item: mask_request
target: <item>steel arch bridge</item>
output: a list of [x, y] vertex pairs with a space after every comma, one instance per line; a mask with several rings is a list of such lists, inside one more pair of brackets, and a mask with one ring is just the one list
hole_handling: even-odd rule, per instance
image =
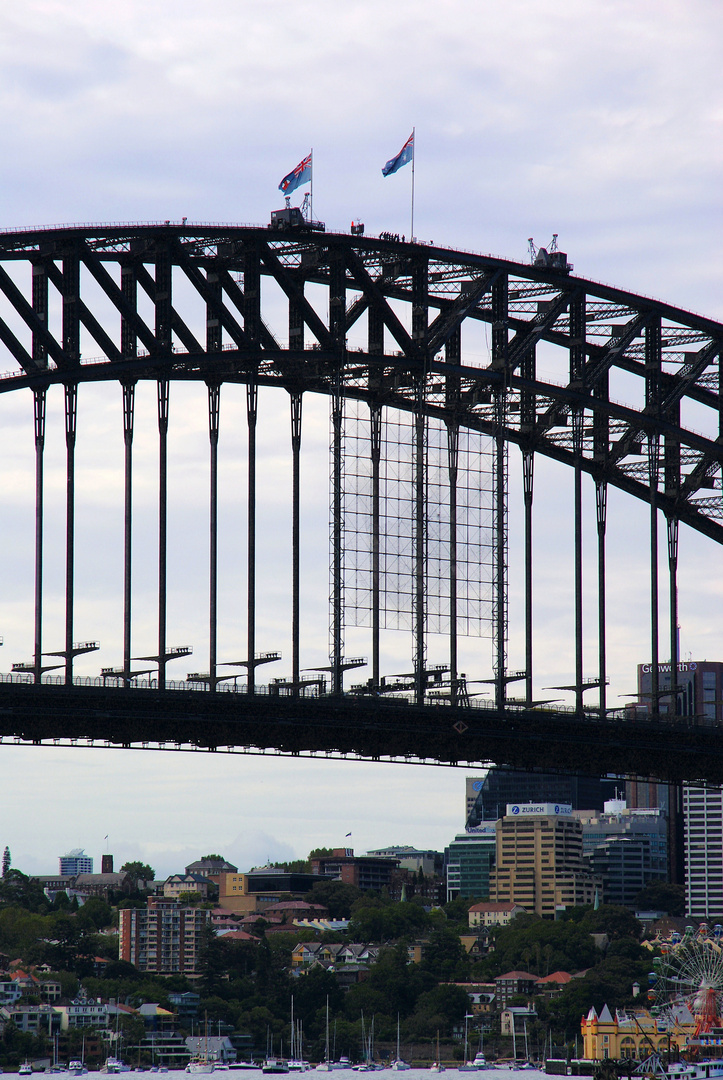
[[[681, 777], [723, 778], [723, 741], [718, 730], [679, 713], [676, 690], [678, 529], [681, 522], [719, 544], [723, 543], [721, 366], [722, 324], [678, 308], [574, 276], [562, 252], [529, 265], [382, 236], [331, 234], [319, 227], [275, 228], [184, 223], [48, 227], [0, 233], [0, 339], [7, 360], [0, 393], [31, 389], [34, 403], [35, 471], [34, 658], [0, 683], [0, 736], [22, 740], [81, 739], [130, 744], [273, 747], [290, 753], [323, 752], [456, 763], [488, 760]], [[472, 708], [458, 667], [455, 545], [450, 539], [448, 662], [432, 670], [426, 660], [427, 615], [426, 426], [433, 421], [447, 434], [446, 500], [456, 507], [459, 432], [482, 435], [492, 448], [492, 706]], [[122, 384], [125, 460], [123, 617], [123, 665], [90, 687], [74, 675], [74, 659], [97, 645], [75, 640], [75, 454], [78, 386], [92, 381]], [[209, 670], [182, 692], [167, 679], [166, 666], [176, 653], [167, 643], [167, 446], [170, 381], [206, 383], [210, 439]], [[256, 650], [256, 437], [258, 391], [275, 386], [290, 396], [292, 461], [291, 677], [259, 688], [256, 668], [274, 657]], [[568, 466], [574, 477], [574, 684], [574, 710], [540, 708], [533, 698], [533, 464], [537, 454]], [[614, 711], [607, 705], [606, 565], [607, 491], [611, 485], [650, 506], [651, 596], [650, 636], [651, 688], [646, 707]], [[224, 694], [218, 654], [218, 473], [219, 399], [224, 382], [245, 386], [248, 428], [246, 635], [243, 694]], [[380, 419], [390, 409], [409, 416], [411, 439], [412, 670], [392, 697], [380, 669], [379, 515]], [[310, 392], [327, 396], [331, 407], [330, 586], [330, 676], [303, 676], [299, 521], [302, 397]], [[135, 387], [140, 380], [157, 383], [159, 458], [158, 651], [146, 660], [158, 674], [154, 690], [139, 688], [132, 655], [132, 490]], [[358, 401], [370, 417], [372, 678], [353, 694], [344, 688], [345, 672], [356, 663], [345, 656], [343, 423], [345, 402]], [[66, 471], [64, 648], [48, 655], [43, 644], [44, 461], [46, 401], [56, 383], [64, 396]], [[522, 452], [525, 537], [525, 668], [511, 672], [508, 662], [507, 454], [511, 444]], [[594, 480], [597, 517], [597, 675], [586, 680], [583, 667], [582, 474]], [[669, 612], [659, 619], [658, 530], [667, 529]], [[484, 356], [469, 357], [462, 340], [476, 326], [485, 330]], [[614, 388], [621, 375], [635, 390], [637, 405], [623, 403]], [[544, 377], [538, 359], [553, 349], [559, 378]], [[670, 660], [674, 690], [660, 687], [660, 655]], [[512, 699], [507, 688], [523, 681], [524, 697]], [[666, 749], [675, 732], [675, 762]], [[274, 310], [265, 298], [273, 285]]]

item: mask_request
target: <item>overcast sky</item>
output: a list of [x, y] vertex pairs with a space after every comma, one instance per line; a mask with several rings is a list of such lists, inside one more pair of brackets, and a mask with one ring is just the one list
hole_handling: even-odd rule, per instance
[[[411, 169], [383, 179], [380, 170], [416, 126], [415, 233], [420, 239], [525, 261], [529, 235], [544, 244], [556, 231], [578, 273], [723, 319], [723, 264], [720, 209], [723, 106], [720, 68], [723, 10], [718, 0], [477, 0], [344, 0], [219, 0], [215, 2], [28, 0], [0, 8], [0, 228], [67, 222], [175, 220], [265, 223], [281, 201], [277, 183], [314, 147], [314, 215], [338, 231], [359, 217], [369, 233], [409, 231]], [[244, 869], [267, 858], [301, 856], [313, 845], [351, 843], [358, 851], [392, 842], [442, 847], [464, 823], [464, 770], [204, 755], [1, 747], [3, 806], [0, 845], [10, 844], [15, 865], [33, 872], [55, 872], [57, 855], [72, 847], [150, 861], [163, 876], [208, 851], [219, 851]], [[103, 652], [77, 669], [87, 674], [120, 662], [122, 444], [119, 388], [80, 387], [78, 459], [78, 581], [76, 637], [100, 639]], [[194, 644], [193, 667], [204, 667], [204, 647], [198, 621], [206, 578], [207, 438], [204, 392], [173, 387], [171, 395], [171, 516], [169, 644]], [[0, 451], [3, 463], [3, 666], [32, 657], [32, 449], [31, 395], [0, 399]], [[574, 665], [569, 649], [571, 480], [564, 472], [540, 465], [536, 493], [539, 688], [571, 678]], [[265, 395], [261, 404], [259, 647], [290, 653], [287, 624], [288, 584], [279, 572], [288, 556], [288, 403]], [[634, 689], [635, 667], [647, 654], [647, 511], [612, 493], [610, 511], [610, 698]], [[225, 388], [221, 415], [221, 650], [230, 660], [243, 655], [243, 516], [245, 445], [243, 393]], [[305, 401], [304, 518], [307, 536], [304, 570], [305, 660], [318, 664], [327, 652], [327, 403]], [[135, 653], [154, 651], [157, 453], [154, 388], [139, 387], [135, 460]], [[681, 647], [683, 656], [723, 660], [718, 621], [721, 596], [720, 552], [684, 531], [681, 536]], [[48, 405], [46, 647], [62, 646], [63, 437], [61, 396], [51, 392]], [[512, 574], [510, 663], [524, 664], [519, 575]], [[593, 485], [586, 489], [586, 575], [595, 583]], [[470, 674], [488, 674], [488, 643], [465, 645]], [[594, 605], [586, 616], [586, 674], [595, 674]], [[387, 639], [389, 662], [409, 664], [410, 643]], [[519, 512], [511, 513], [511, 560], [519, 559]], [[347, 650], [370, 651], [363, 635], [353, 632]], [[510, 454], [512, 486], [519, 488], [519, 460]]]

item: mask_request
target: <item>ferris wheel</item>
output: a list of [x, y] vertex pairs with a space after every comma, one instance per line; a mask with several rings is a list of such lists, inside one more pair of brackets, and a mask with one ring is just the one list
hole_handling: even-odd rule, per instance
[[716, 924], [712, 930], [704, 923], [697, 928], [688, 927], [684, 935], [674, 934], [661, 945], [661, 956], [653, 960], [653, 972], [649, 974], [650, 988], [648, 996], [652, 1003], [651, 1012], [674, 1020], [686, 1006], [695, 1020], [695, 1034], [701, 1034], [721, 1025], [723, 1011], [723, 926]]

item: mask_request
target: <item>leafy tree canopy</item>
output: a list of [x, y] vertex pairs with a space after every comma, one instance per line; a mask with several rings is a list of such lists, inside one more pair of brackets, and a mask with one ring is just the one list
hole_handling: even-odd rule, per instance
[[353, 904], [352, 915], [348, 930], [349, 939], [364, 942], [383, 942], [417, 936], [429, 923], [429, 917], [421, 906], [409, 902], [393, 903], [379, 900], [373, 903], [365, 897]]
[[16, 906], [32, 912], [45, 912], [49, 910], [50, 905], [39, 883], [31, 881], [30, 877], [15, 869], [9, 868], [0, 881], [0, 908], [7, 906]]
[[82, 925], [99, 929], [110, 926], [113, 920], [113, 912], [111, 907], [106, 901], [99, 897], [89, 897], [78, 912], [78, 918]]
[[630, 911], [625, 907], [613, 905], [601, 905], [596, 911], [591, 907], [584, 909], [584, 913], [579, 925], [589, 933], [602, 934], [607, 934], [611, 941], [620, 938], [631, 938], [638, 942], [642, 935], [642, 926]]
[[326, 907], [329, 911], [330, 917], [334, 919], [347, 919], [351, 917], [352, 907], [364, 894], [355, 886], [336, 881], [322, 879], [316, 883], [307, 895], [309, 903], [317, 903]]
[[572, 921], [548, 921], [529, 914], [520, 914], [506, 926], [495, 932], [495, 950], [482, 960], [478, 966], [479, 974], [487, 978], [493, 978], [509, 970], [527, 970], [542, 977], [557, 970], [563, 970], [572, 973], [589, 968], [599, 959], [599, 953], [591, 936], [591, 929], [577, 924]]
[[126, 862], [121, 868], [121, 872], [127, 873], [131, 879], [134, 887], [137, 887], [139, 881], [151, 881], [155, 879], [155, 871], [147, 864], [145, 864], [138, 860]]
[[457, 897], [457, 898], [443, 905], [442, 910], [449, 921], [465, 928], [469, 927], [469, 910], [474, 904], [482, 902], [482, 898], [464, 897]]
[[663, 911], [672, 916], [683, 916], [685, 912], [685, 889], [683, 885], [662, 882], [652, 882], [635, 897], [635, 904], [636, 910]]

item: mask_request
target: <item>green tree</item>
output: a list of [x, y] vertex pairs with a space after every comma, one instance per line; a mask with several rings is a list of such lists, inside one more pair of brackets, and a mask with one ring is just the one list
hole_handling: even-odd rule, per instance
[[34, 912], [48, 912], [50, 905], [42, 888], [37, 882], [33, 882], [28, 876], [15, 869], [9, 868], [0, 881], [0, 907], [7, 906], [16, 906]]
[[603, 904], [596, 910], [588, 907], [579, 925], [590, 933], [607, 934], [611, 941], [620, 938], [629, 937], [638, 942], [642, 935], [642, 926], [629, 909], [621, 906]]
[[430, 1038], [430, 1032], [439, 1031], [443, 1037], [451, 1036], [455, 1027], [464, 1026], [464, 1018], [469, 1006], [469, 997], [464, 987], [447, 984], [438, 986], [421, 994], [417, 1000], [414, 1013], [408, 1020], [405, 1029], [407, 1038]]
[[78, 919], [82, 926], [97, 929], [101, 929], [110, 926], [113, 920], [113, 912], [111, 907], [106, 901], [99, 897], [89, 897], [85, 902], [78, 913]]
[[448, 919], [453, 922], [462, 924], [469, 926], [469, 909], [475, 904], [481, 902], [482, 899], [457, 897], [457, 898], [443, 905], [443, 910]]
[[332, 919], [346, 919], [350, 918], [353, 906], [364, 894], [355, 886], [332, 880], [322, 880], [315, 884], [307, 895], [308, 902], [321, 904], [327, 908]]
[[635, 906], [636, 910], [656, 911], [661, 910], [672, 916], [682, 916], [685, 912], [685, 886], [661, 881], [649, 883], [635, 898]]
[[204, 897], [200, 892], [194, 891], [185, 891], [179, 893], [178, 898], [179, 903], [184, 906], [198, 906], [204, 903]]
[[467, 960], [467, 955], [458, 935], [452, 927], [444, 926], [431, 931], [424, 946], [422, 960], [422, 968], [439, 981], [444, 981], [467, 977], [469, 972], [469, 964]]
[[[387, 1024], [395, 1026], [397, 1013], [403, 1018], [412, 1012], [420, 994], [433, 988], [436, 982], [435, 977], [419, 964], [409, 963], [407, 948], [402, 942], [391, 947], [381, 949], [377, 962], [370, 967], [368, 977], [364, 982], [351, 988], [345, 997], [345, 1013], [350, 1018], [357, 1018], [362, 1010], [365, 1015], [384, 1014], [387, 1019]], [[390, 1038], [393, 1033], [391, 1026], [388, 1033]], [[380, 1019], [379, 1024], [383, 1027], [384, 1021]]]
[[382, 943], [406, 937], [415, 937], [430, 924], [429, 916], [420, 905], [409, 902], [394, 903], [380, 898], [364, 896], [352, 906], [352, 916], [348, 930], [348, 935], [351, 940]]
[[121, 872], [129, 875], [134, 890], [138, 889], [140, 881], [153, 881], [155, 878], [155, 872], [149, 865], [137, 860], [126, 862], [121, 868]]
[[201, 931], [201, 942], [198, 954], [199, 985], [202, 995], [209, 996], [218, 993], [226, 972], [226, 962], [225, 949], [215, 930], [212, 926], [208, 925]]
[[10, 850], [8, 846], [6, 846], [3, 853], [2, 864], [2, 870], [1, 875], [4, 880], [11, 866], [11, 854]]
[[507, 925], [496, 930], [494, 935], [495, 949], [476, 965], [475, 977], [493, 978], [506, 971], [517, 969], [529, 969], [541, 964], [542, 954], [550, 971], [563, 970], [572, 973], [591, 967], [599, 960], [600, 955], [591, 936], [595, 929], [573, 920], [555, 921], [544, 920], [534, 915], [521, 914]]

